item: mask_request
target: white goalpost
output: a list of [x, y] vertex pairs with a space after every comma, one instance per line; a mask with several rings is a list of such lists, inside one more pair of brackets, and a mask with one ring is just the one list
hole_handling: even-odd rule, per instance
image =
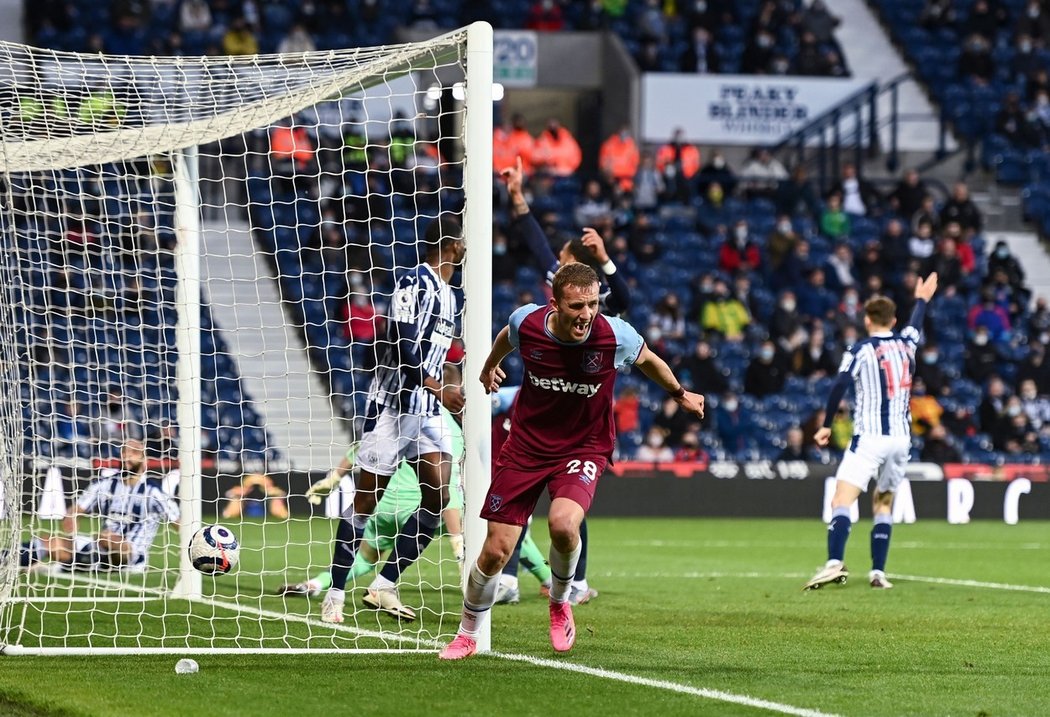
[[[361, 594], [385, 560], [354, 567], [342, 625], [321, 622], [320, 603], [338, 518], [353, 503], [353, 471], [317, 507], [305, 493], [341, 461], [368, 423], [369, 383], [376, 367], [392, 355], [384, 335], [395, 280], [424, 260], [423, 234], [429, 222], [446, 213], [461, 219], [468, 248], [464, 265], [451, 279], [460, 307], [456, 352], [464, 387], [461, 511], [467, 566], [478, 555], [486, 530], [477, 514], [487, 489], [490, 403], [477, 379], [491, 338], [492, 29], [483, 22], [425, 42], [291, 55], [159, 58], [65, 53], [0, 42], [0, 650], [7, 654], [104, 654], [433, 650], [454, 637], [460, 617], [462, 575], [444, 527], [398, 582], [400, 599], [416, 616], [404, 621], [361, 604]], [[197, 528], [214, 522], [228, 526], [240, 540], [240, 565], [227, 576], [204, 576], [191, 565], [186, 548]], [[409, 482], [377, 512], [375, 548], [389, 551], [395, 530], [420, 501]], [[142, 468], [133, 459], [136, 445], [145, 452]], [[303, 582], [311, 595], [283, 589]], [[114, 549], [112, 531], [126, 536]]]

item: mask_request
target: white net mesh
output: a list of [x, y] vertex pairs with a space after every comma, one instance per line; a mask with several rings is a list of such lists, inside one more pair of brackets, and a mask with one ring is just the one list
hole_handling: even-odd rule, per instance
[[[418, 617], [407, 623], [362, 606], [359, 594], [375, 573], [364, 570], [348, 596], [343, 626], [320, 622], [317, 598], [276, 594], [282, 585], [326, 578], [336, 521], [353, 492], [348, 479], [318, 508], [304, 498], [311, 483], [325, 476], [360, 434], [394, 281], [421, 261], [422, 232], [433, 217], [463, 213], [464, 104], [449, 90], [464, 79], [466, 32], [457, 32], [426, 43], [286, 56], [239, 58], [145, 58], [86, 56], [0, 43], [0, 175], [3, 200], [0, 355], [4, 372], [0, 410], [1, 539], [0, 644], [49, 649], [309, 648], [374, 649], [428, 647], [456, 632], [460, 575], [448, 541], [437, 538], [399, 581], [401, 599]], [[241, 539], [240, 565], [231, 575], [204, 580], [201, 600], [171, 599], [187, 542], [169, 520], [178, 514], [179, 431], [176, 328], [179, 321], [180, 242], [200, 241], [201, 512], [203, 524], [222, 522]], [[175, 168], [185, 155], [195, 161], [201, 230], [198, 238], [177, 227], [178, 207], [196, 198], [176, 195]], [[143, 482], [122, 454], [130, 441], [142, 441], [148, 466]], [[406, 497], [393, 507], [381, 504], [379, 531], [404, 521]], [[76, 505], [83, 513], [75, 540], [70, 535]]]

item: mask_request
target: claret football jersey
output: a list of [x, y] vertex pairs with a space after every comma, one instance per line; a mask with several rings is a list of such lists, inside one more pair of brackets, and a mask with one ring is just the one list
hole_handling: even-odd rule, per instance
[[617, 369], [635, 362], [644, 344], [640, 335], [624, 320], [597, 314], [584, 341], [568, 343], [557, 340], [547, 327], [547, 318], [552, 311], [551, 307], [529, 304], [515, 311], [510, 318], [510, 343], [520, 351], [524, 366], [522, 385], [515, 405], [510, 432], [504, 451], [510, 450], [536, 461], [553, 460], [581, 453], [590, 453], [611, 456], [614, 447], [615, 431], [612, 409], [614, 383]]

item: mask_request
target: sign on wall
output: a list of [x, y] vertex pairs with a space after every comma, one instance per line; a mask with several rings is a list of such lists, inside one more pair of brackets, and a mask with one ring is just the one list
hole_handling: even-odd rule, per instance
[[538, 66], [538, 52], [537, 33], [532, 31], [516, 31], [496, 30], [494, 34], [494, 82], [502, 84], [506, 87], [533, 87], [537, 84]]
[[777, 142], [869, 84], [865, 81], [849, 79], [734, 75], [694, 75], [659, 73], [645, 73], [642, 78], [642, 103], [641, 136], [648, 142], [666, 142], [677, 128], [683, 128], [689, 141], [701, 144], [767, 145]]

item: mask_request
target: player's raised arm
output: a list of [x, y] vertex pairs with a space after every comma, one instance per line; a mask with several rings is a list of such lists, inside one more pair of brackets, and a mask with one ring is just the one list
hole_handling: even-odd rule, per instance
[[685, 410], [696, 415], [702, 419], [704, 415], [704, 395], [685, 390], [665, 361], [649, 349], [647, 345], [643, 345], [638, 357], [634, 360], [634, 364], [649, 378], [659, 385]]
[[932, 272], [924, 281], [920, 276], [917, 280], [914, 294], [915, 298], [929, 302], [935, 293], [938, 285], [938, 276], [936, 272]]
[[613, 315], [618, 315], [627, 311], [630, 307], [630, 292], [626, 282], [609, 255], [606, 249], [604, 240], [598, 231], [589, 227], [585, 227], [581, 240], [584, 246], [592, 253], [599, 264], [610, 291], [605, 303], [606, 312]]
[[500, 365], [502, 361], [514, 348], [510, 338], [510, 326], [505, 326], [498, 335], [484, 364], [480, 380], [488, 394], [498, 390], [506, 375]]
[[528, 214], [530, 210], [523, 191], [523, 181], [522, 160], [519, 155], [515, 165], [501, 170], [500, 175], [506, 184], [511, 204], [512, 219]]
[[933, 271], [925, 280], [920, 277], [917, 279], [914, 294], [916, 302], [907, 327], [901, 332], [902, 338], [910, 341], [914, 344], [919, 343], [926, 306], [935, 294], [938, 283], [937, 273]]

